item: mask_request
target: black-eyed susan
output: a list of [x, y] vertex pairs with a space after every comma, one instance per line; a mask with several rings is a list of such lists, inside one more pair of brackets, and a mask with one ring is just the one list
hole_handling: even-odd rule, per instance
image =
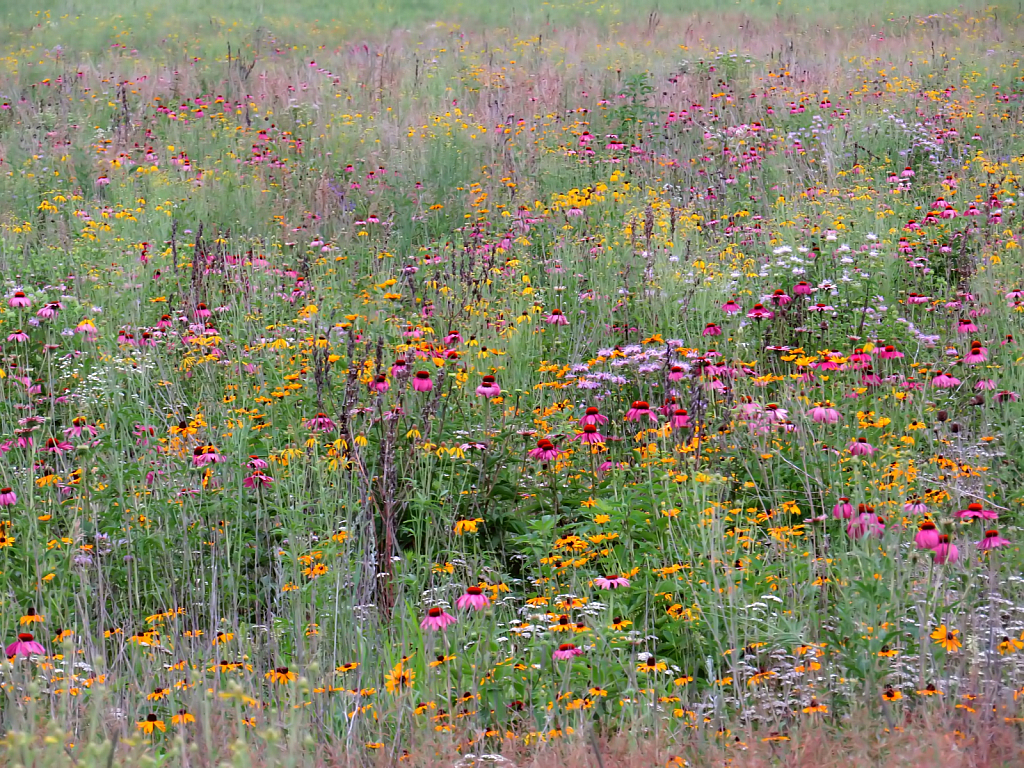
[[654, 654], [649, 654], [646, 658], [639, 663], [637, 667], [637, 671], [651, 673], [667, 671], [667, 664], [663, 661], [658, 661]]
[[15, 537], [2, 533], [0, 533], [0, 549], [10, 547], [12, 547], [16, 540]]
[[212, 641], [212, 645], [220, 645], [229, 642], [234, 639], [234, 633], [228, 632], [218, 631]]
[[360, 662], [348, 662], [336, 667], [336, 673], [345, 673], [356, 670], [360, 666]]
[[940, 696], [944, 693], [936, 687], [933, 683], [930, 683], [922, 689], [917, 690], [916, 693], [923, 696]]
[[392, 668], [385, 676], [385, 684], [386, 690], [390, 693], [396, 693], [411, 687], [415, 679], [415, 672], [411, 668], [405, 667], [401, 662]]
[[633, 624], [631, 620], [621, 617], [614, 617], [611, 625], [611, 629], [617, 631], [623, 631]]
[[1016, 638], [1012, 638], [1004, 636], [1004, 637], [997, 647], [1000, 654], [1003, 655], [1016, 652], [1024, 647], [1024, 642]]
[[549, 627], [549, 630], [553, 632], [573, 631], [574, 626], [568, 615], [562, 614], [555, 619], [555, 623]]
[[169, 689], [157, 687], [151, 693], [147, 694], [146, 699], [149, 701], [159, 701], [165, 698], [169, 695]]
[[158, 718], [157, 714], [151, 713], [142, 720], [136, 723], [137, 729], [141, 732], [150, 735], [157, 731], [166, 732], [166, 726], [164, 721]]
[[45, 620], [43, 616], [36, 612], [33, 607], [29, 607], [24, 615], [19, 619], [19, 624], [23, 626], [35, 623], [41, 623]]
[[191, 723], [195, 723], [195, 717], [186, 710], [181, 708], [177, 713], [172, 716], [171, 721], [172, 725], [179, 726], [183, 726]]
[[439, 653], [434, 660], [429, 663], [429, 667], [436, 668], [445, 664], [450, 661], [454, 660], [457, 657], [453, 654], [444, 655]]
[[881, 649], [877, 653], [878, 656], [884, 658], [891, 658], [896, 657], [899, 653], [897, 649], [890, 648], [888, 645], [883, 645]]
[[816, 698], [812, 697], [808, 705], [802, 709], [802, 712], [806, 714], [826, 714], [828, 711], [828, 706], [817, 701]]
[[958, 636], [960, 631], [957, 629], [948, 629], [943, 623], [933, 631], [930, 636], [938, 646], [951, 653], [956, 652], [962, 647], [962, 643]]
[[885, 701], [892, 702], [898, 701], [902, 699], [902, 693], [898, 690], [894, 689], [891, 685], [887, 685], [881, 696]]
[[274, 683], [283, 685], [297, 680], [297, 674], [286, 666], [281, 666], [273, 669], [265, 674], [265, 678]]

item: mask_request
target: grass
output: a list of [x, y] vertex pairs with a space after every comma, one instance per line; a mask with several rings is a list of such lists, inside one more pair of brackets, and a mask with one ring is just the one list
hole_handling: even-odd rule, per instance
[[430, 764], [767, 765], [1011, 765], [1019, 763], [1024, 626], [1021, 580], [1021, 271], [1022, 75], [1015, 49], [1020, 11], [994, 6], [879, 5], [868, 20], [835, 3], [660, 7], [587, 3], [487, 5], [199, 4], [164, 5], [5, 7], [0, 68], [0, 527], [0, 624], [7, 632], [0, 758], [8, 765]]

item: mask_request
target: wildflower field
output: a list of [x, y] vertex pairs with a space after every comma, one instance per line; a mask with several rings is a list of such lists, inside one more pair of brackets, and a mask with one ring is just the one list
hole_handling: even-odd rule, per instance
[[673, 7], [583, 0], [498, 5], [182, 2], [5, 7], [0, 43], [0, 615], [7, 660], [0, 659], [0, 765], [48, 766], [387, 765], [503, 766], [1021, 765], [1024, 760], [1024, 443], [1024, 274], [1024, 75], [1019, 7], [906, 1], [865, 8], [836, 3], [684, 2]]

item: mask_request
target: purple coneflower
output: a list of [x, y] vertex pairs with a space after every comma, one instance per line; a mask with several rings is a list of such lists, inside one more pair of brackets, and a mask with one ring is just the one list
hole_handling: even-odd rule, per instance
[[968, 504], [966, 508], [962, 509], [957, 512], [958, 517], [965, 520], [976, 519], [995, 520], [998, 516], [995, 511], [984, 508], [982, 504], [978, 502], [973, 502]]
[[378, 393], [383, 393], [389, 390], [390, 384], [385, 374], [377, 374], [369, 384], [370, 391]]
[[442, 631], [449, 625], [456, 623], [457, 619], [453, 616], [447, 613], [441, 607], [433, 607], [428, 610], [427, 614], [420, 625], [422, 629], [433, 631]]
[[17, 496], [11, 487], [0, 488], [0, 507], [5, 506], [13, 506], [17, 501]]
[[457, 599], [456, 606], [461, 609], [481, 610], [490, 604], [488, 596], [484, 594], [482, 588], [478, 586], [469, 586], [465, 594]]
[[324, 413], [319, 413], [314, 417], [305, 421], [306, 428], [312, 431], [333, 432], [336, 427], [335, 423]]
[[45, 649], [39, 642], [34, 640], [34, 636], [30, 633], [24, 633], [19, 633], [17, 641], [7, 646], [5, 652], [8, 657], [14, 657], [19, 655], [27, 657], [34, 655], [46, 655]]
[[545, 323], [560, 325], [566, 325], [569, 323], [568, 319], [560, 309], [556, 308], [551, 311], [551, 312], [545, 319]]
[[592, 445], [595, 444], [603, 444], [606, 438], [598, 432], [598, 428], [596, 424], [585, 424], [583, 433], [577, 433], [573, 440], [578, 440], [583, 443]]
[[939, 543], [933, 548], [934, 556], [934, 560], [936, 564], [954, 563], [958, 561], [959, 557], [958, 547], [950, 542], [950, 537], [945, 534], [939, 535]]
[[645, 415], [652, 421], [657, 421], [657, 416], [651, 410], [648, 401], [637, 400], [639, 401], [633, 401], [630, 408], [625, 415], [625, 421], [637, 421], [642, 420]]
[[826, 402], [817, 404], [810, 412], [810, 416], [814, 422], [821, 424], [833, 425], [838, 423], [840, 419], [840, 414], [827, 400]]
[[854, 512], [854, 508], [848, 497], [840, 497], [838, 503], [833, 508], [833, 517], [836, 519], [852, 519]]
[[537, 441], [537, 446], [529, 451], [527, 455], [531, 458], [544, 462], [548, 462], [557, 458], [559, 451], [549, 438], [543, 438]]
[[501, 387], [497, 385], [495, 376], [491, 375], [487, 375], [483, 377], [481, 384], [475, 390], [478, 396], [489, 398], [498, 397], [501, 393]]
[[959, 386], [961, 382], [958, 378], [954, 377], [943, 372], [939, 372], [931, 381], [932, 385], [939, 388], [953, 388]]
[[713, 337], [722, 335], [722, 330], [720, 326], [713, 322], [708, 322], [706, 326], [702, 333], [702, 336], [709, 336]]
[[930, 520], [924, 520], [917, 525], [919, 529], [914, 539], [915, 543], [919, 549], [934, 549], [940, 542], [940, 536], [934, 523]]
[[414, 391], [423, 392], [428, 392], [432, 390], [433, 384], [428, 371], [420, 370], [414, 374], [412, 387]]
[[600, 414], [598, 408], [592, 406], [586, 408], [584, 416], [580, 419], [579, 423], [582, 427], [588, 424], [602, 425], [608, 423], [608, 418]]
[[1010, 541], [1001, 537], [996, 529], [990, 529], [985, 531], [984, 537], [982, 541], [978, 542], [978, 548], [985, 551], [999, 548], [1010, 545]]
[[851, 454], [857, 456], [872, 456], [876, 449], [869, 443], [865, 437], [858, 437], [850, 444], [849, 449]]
[[630, 581], [622, 575], [613, 574], [606, 577], [598, 577], [594, 579], [594, 583], [598, 588], [607, 590], [630, 586]]
[[9, 307], [16, 309], [29, 308], [31, 305], [31, 301], [23, 291], [17, 291], [9, 298], [8, 303]]
[[569, 660], [583, 654], [583, 650], [578, 648], [573, 644], [566, 643], [560, 645], [558, 649], [553, 652], [552, 657], [555, 660]]

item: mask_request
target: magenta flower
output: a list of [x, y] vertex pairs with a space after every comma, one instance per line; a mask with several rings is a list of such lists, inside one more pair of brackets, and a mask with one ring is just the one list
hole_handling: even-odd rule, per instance
[[727, 314], [730, 315], [736, 314], [742, 311], [742, 308], [734, 301], [731, 299], [721, 305], [721, 310]]
[[894, 345], [886, 345], [878, 354], [879, 359], [900, 359], [904, 357], [905, 354], [895, 349]]
[[943, 534], [939, 536], [939, 542], [933, 550], [934, 554], [934, 560], [936, 564], [951, 564], [957, 562], [959, 558], [959, 551], [955, 544], [950, 543], [950, 536]]
[[199, 303], [193, 313], [193, 318], [197, 320], [204, 320], [209, 318], [212, 314], [205, 303]]
[[432, 390], [433, 384], [428, 371], [420, 370], [414, 374], [412, 386], [414, 391], [423, 392], [428, 392]]
[[885, 530], [885, 525], [883, 519], [879, 516], [872, 513], [863, 513], [852, 519], [847, 528], [847, 533], [851, 538], [860, 539], [869, 536], [881, 537]]
[[196, 446], [193, 452], [193, 467], [202, 467], [211, 464], [224, 462], [226, 459], [217, 453], [217, 450], [214, 445]]
[[260, 470], [268, 468], [269, 464], [266, 460], [256, 455], [250, 455], [247, 463], [247, 467], [252, 470]]
[[580, 419], [579, 423], [582, 427], [588, 424], [602, 425], [608, 423], [608, 418], [600, 414], [598, 408], [591, 406], [586, 409], [584, 416]]
[[826, 401], [825, 403], [819, 404], [810, 410], [810, 416], [815, 423], [830, 425], [838, 424], [840, 418], [840, 414], [838, 410], [832, 407], [830, 403]]
[[1007, 401], [1016, 402], [1019, 398], [1018, 394], [1011, 391], [1004, 390], [997, 393], [994, 398], [998, 402], [1002, 403]]
[[772, 310], [766, 309], [762, 304], [757, 303], [747, 315], [748, 318], [757, 319], [770, 319], [774, 318], [775, 314]]
[[9, 298], [8, 303], [9, 307], [16, 309], [29, 308], [31, 305], [31, 301], [23, 291], [17, 291]]
[[690, 424], [687, 409], [683, 408], [674, 409], [670, 422], [671, 427], [676, 428], [685, 428], [690, 427]]
[[964, 363], [972, 365], [979, 363], [986, 362], [988, 358], [988, 352], [987, 348], [982, 346], [977, 342], [973, 342], [969, 352], [964, 356]]
[[683, 379], [685, 375], [685, 371], [683, 367], [679, 365], [671, 365], [669, 375], [668, 377], [669, 381], [678, 381]]
[[74, 449], [74, 446], [70, 443], [62, 441], [56, 438], [49, 438], [44, 446], [43, 451], [62, 455], [66, 452]]
[[911, 498], [913, 499], [908, 499], [903, 508], [905, 513], [912, 514], [924, 514], [928, 512], [928, 507], [918, 498]]
[[994, 379], [981, 379], [975, 384], [975, 389], [983, 391], [991, 391], [996, 389], [996, 383]]
[[657, 422], [657, 416], [651, 410], [648, 401], [637, 400], [639, 401], [633, 401], [630, 408], [625, 415], [625, 421], [639, 421], [645, 416], [649, 417], [651, 421]]
[[501, 392], [501, 388], [497, 384], [494, 375], [488, 375], [483, 377], [481, 384], [476, 389], [476, 394], [482, 397], [491, 398], [500, 396]]
[[598, 427], [594, 424], [588, 424], [583, 426], [584, 431], [575, 435], [572, 439], [577, 440], [585, 444], [603, 444], [607, 438], [598, 432]]
[[788, 416], [788, 411], [775, 403], [770, 403], [765, 406], [764, 411], [765, 416], [770, 423], [778, 423], [786, 420]]
[[598, 577], [594, 579], [594, 584], [601, 589], [608, 590], [630, 586], [630, 581], [622, 575], [610, 575], [606, 577]]
[[962, 509], [957, 512], [958, 517], [965, 520], [976, 519], [995, 520], [998, 516], [995, 511], [983, 508], [982, 504], [977, 502], [973, 502], [968, 504], [966, 509]]
[[811, 295], [814, 291], [814, 287], [805, 281], [800, 281], [794, 285], [793, 291], [794, 295], [800, 296], [805, 295]]
[[709, 337], [719, 336], [722, 335], [722, 330], [720, 326], [712, 322], [708, 322], [706, 326], [702, 333], [702, 336]]
[[0, 507], [5, 506], [13, 506], [17, 501], [17, 497], [11, 487], [0, 488]]
[[391, 369], [391, 374], [393, 377], [397, 377], [407, 372], [408, 371], [408, 367], [404, 358], [398, 358], [392, 366]]
[[50, 320], [56, 318], [59, 310], [63, 308], [62, 304], [59, 302], [49, 302], [37, 311], [36, 315], [38, 318]]
[[976, 325], [969, 319], [965, 318], [961, 318], [958, 322], [957, 333], [962, 334], [975, 333], [978, 329]]
[[543, 438], [537, 441], [537, 446], [528, 452], [528, 457], [544, 462], [549, 462], [556, 459], [560, 452], [550, 439]]
[[868, 443], [866, 437], [859, 437], [850, 444], [849, 449], [851, 454], [857, 456], [872, 456], [876, 449], [872, 445]]
[[388, 391], [390, 387], [390, 384], [385, 374], [377, 374], [368, 386], [369, 386], [370, 391], [377, 393], [383, 393]]
[[920, 549], [934, 549], [940, 544], [940, 536], [934, 523], [929, 520], [925, 520], [918, 524], [919, 530], [914, 539], [916, 546]]
[[567, 325], [569, 322], [567, 318], [560, 309], [556, 308], [551, 311], [551, 312], [545, 319], [545, 323], [560, 325]]
[[786, 306], [792, 301], [791, 297], [785, 293], [784, 289], [776, 289], [770, 297], [770, 301], [777, 306]]
[[569, 660], [583, 654], [583, 650], [578, 648], [573, 644], [566, 643], [560, 645], [558, 649], [553, 652], [552, 657], [555, 660]]
[[854, 512], [854, 508], [848, 497], [840, 497], [839, 501], [833, 508], [832, 514], [835, 519], [852, 519]]
[[1001, 537], [996, 529], [990, 529], [985, 531], [984, 539], [978, 543], [978, 549], [986, 551], [1010, 545], [1010, 541]]
[[273, 483], [273, 478], [265, 474], [261, 471], [257, 470], [243, 480], [243, 485], [245, 488], [258, 490], [267, 487]]
[[334, 422], [325, 414], [321, 412], [314, 417], [305, 421], [306, 428], [312, 431], [331, 432], [335, 430], [336, 426]]
[[953, 388], [960, 385], [961, 381], [957, 378], [939, 371], [939, 374], [933, 378], [931, 382], [933, 386], [941, 388]]
[[29, 341], [29, 336], [22, 329], [17, 329], [12, 333], [7, 336], [7, 341], [23, 343]]
[[433, 631], [442, 631], [449, 625], [456, 623], [457, 619], [453, 616], [447, 613], [441, 607], [433, 607], [428, 610], [426, 617], [422, 621], [420, 625], [422, 629]]
[[34, 655], [46, 655], [45, 648], [37, 641], [35, 641], [32, 633], [18, 633], [18, 640], [6, 647], [5, 651], [8, 657], [14, 657], [19, 655], [27, 657]]
[[461, 609], [481, 610], [488, 606], [490, 602], [488, 596], [484, 594], [482, 588], [478, 586], [469, 586], [465, 594], [458, 598], [456, 606]]

